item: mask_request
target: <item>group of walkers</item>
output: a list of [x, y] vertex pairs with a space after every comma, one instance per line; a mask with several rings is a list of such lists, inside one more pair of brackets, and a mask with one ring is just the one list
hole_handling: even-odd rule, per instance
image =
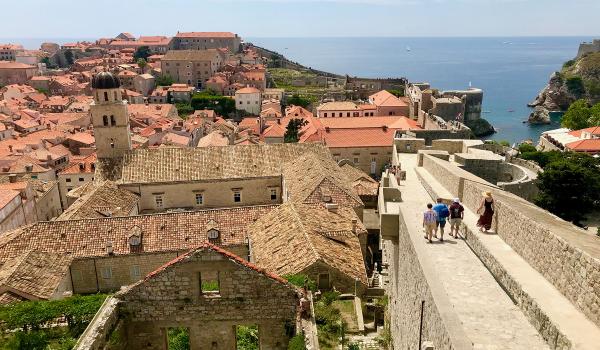
[[[444, 242], [444, 233], [447, 220], [450, 224], [450, 237], [459, 238], [459, 232], [462, 221], [464, 218], [464, 208], [461, 204], [459, 198], [455, 198], [450, 206], [445, 205], [442, 199], [438, 198], [435, 205], [429, 203], [426, 210], [423, 215], [423, 226], [425, 230], [425, 239], [431, 244], [433, 238], [438, 239], [438, 233], [440, 242]], [[482, 201], [476, 213], [480, 215], [477, 225], [481, 232], [487, 232], [491, 227], [494, 211], [494, 201], [491, 192], [484, 192]]]

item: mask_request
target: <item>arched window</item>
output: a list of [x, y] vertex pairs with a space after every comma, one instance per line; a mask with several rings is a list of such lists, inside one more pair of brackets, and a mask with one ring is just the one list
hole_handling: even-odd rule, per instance
[[104, 126], [108, 126], [109, 125], [108, 122], [108, 116], [104, 115], [103, 118], [103, 124]]
[[114, 115], [111, 115], [110, 118], [111, 122], [111, 126], [115, 126], [116, 125], [116, 121]]
[[117, 101], [117, 91], [115, 91], [113, 92], [114, 98], [114, 100]]
[[104, 93], [104, 100], [107, 101], [108, 101], [108, 93], [106, 90]]

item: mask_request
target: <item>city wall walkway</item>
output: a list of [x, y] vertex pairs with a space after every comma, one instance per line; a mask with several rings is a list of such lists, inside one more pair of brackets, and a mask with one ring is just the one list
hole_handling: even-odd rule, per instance
[[471, 250], [464, 240], [450, 237], [448, 226], [444, 243], [434, 240], [433, 244], [426, 243], [422, 226], [422, 215], [427, 203], [432, 203], [431, 196], [419, 181], [415, 168], [417, 164], [417, 154], [399, 154], [399, 160], [406, 173], [406, 180], [401, 183], [402, 202], [394, 203], [401, 212], [412, 241], [421, 246], [431, 260], [436, 275], [444, 290], [435, 293], [444, 293], [460, 324], [454, 326], [459, 326], [472, 343], [474, 349], [547, 349], [548, 347], [536, 330], [499, 285], [484, 265]]

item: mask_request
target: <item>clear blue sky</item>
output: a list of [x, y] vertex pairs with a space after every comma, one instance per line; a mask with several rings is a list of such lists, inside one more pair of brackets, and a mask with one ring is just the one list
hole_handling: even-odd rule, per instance
[[83, 38], [112, 37], [125, 30], [136, 35], [172, 35], [179, 31], [233, 31], [245, 37], [375, 36], [600, 36], [600, 0], [94, 0], [2, 0], [3, 17], [0, 26], [0, 38]]

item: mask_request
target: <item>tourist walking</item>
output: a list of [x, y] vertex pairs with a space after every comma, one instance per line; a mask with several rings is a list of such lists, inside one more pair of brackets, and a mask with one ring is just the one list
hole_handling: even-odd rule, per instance
[[425, 239], [427, 239], [429, 243], [432, 243], [432, 237], [434, 232], [436, 228], [437, 216], [436, 212], [432, 209], [433, 205], [431, 203], [427, 203], [427, 209], [423, 215], [423, 226], [425, 230]]
[[450, 214], [450, 236], [455, 237], [453, 238], [458, 238], [458, 235], [461, 223], [464, 218], [464, 207], [460, 203], [459, 198], [454, 198], [453, 202], [449, 208]]
[[437, 238], [437, 233], [439, 229], [440, 235], [440, 241], [443, 242], [444, 230], [446, 224], [446, 220], [450, 214], [448, 207], [443, 203], [441, 197], [436, 199], [437, 204], [433, 208], [437, 215], [436, 228], [435, 232], [434, 237]]
[[487, 232], [491, 228], [494, 212], [495, 207], [494, 206], [494, 200], [492, 196], [492, 192], [482, 192], [483, 198], [477, 212], [480, 216], [479, 221], [478, 219], [477, 225], [480, 229], [481, 232]]

